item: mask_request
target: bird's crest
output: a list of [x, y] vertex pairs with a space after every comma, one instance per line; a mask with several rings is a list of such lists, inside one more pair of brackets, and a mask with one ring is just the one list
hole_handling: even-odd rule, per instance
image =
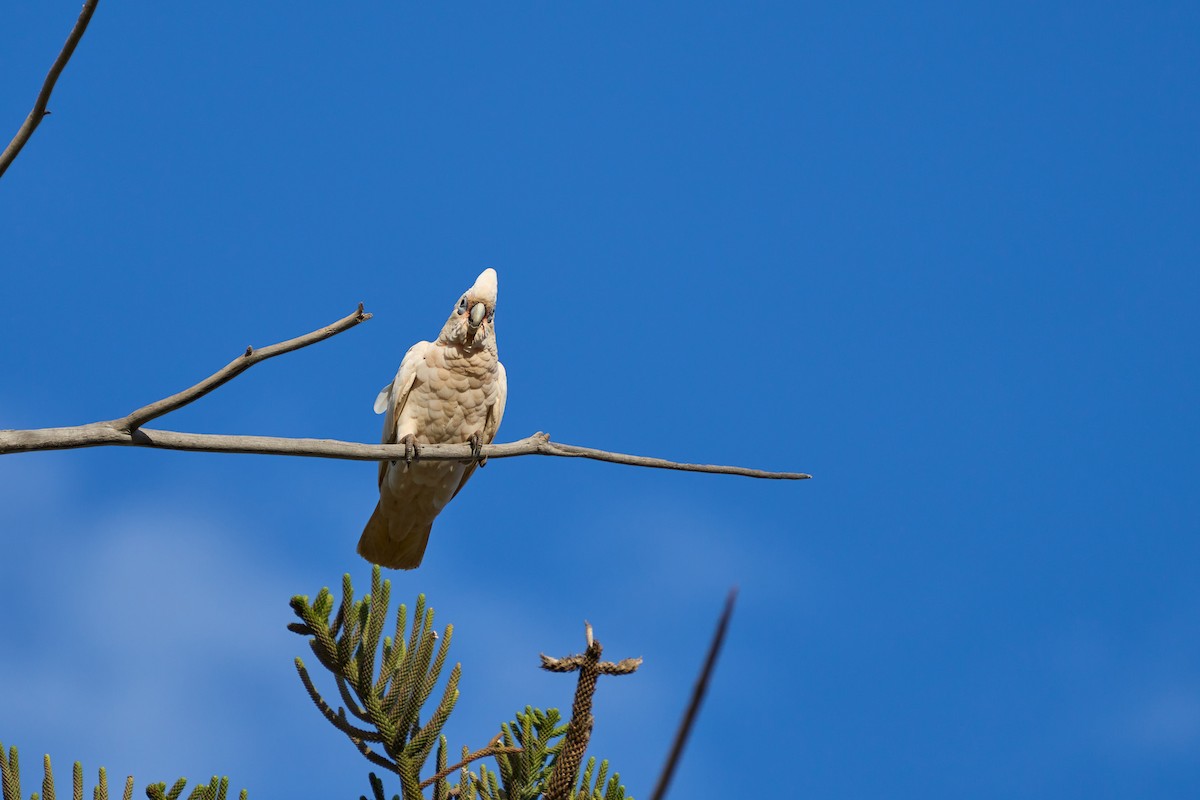
[[497, 272], [491, 268], [487, 268], [479, 275], [467, 294], [477, 300], [482, 300], [492, 306], [496, 304], [497, 292]]

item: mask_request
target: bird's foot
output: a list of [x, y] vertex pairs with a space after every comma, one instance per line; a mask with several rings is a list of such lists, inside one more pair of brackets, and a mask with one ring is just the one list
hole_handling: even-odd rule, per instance
[[487, 458], [482, 455], [483, 438], [481, 432], [476, 432], [471, 434], [468, 440], [471, 450], [472, 457], [477, 463], [479, 467], [485, 466]]
[[405, 449], [404, 460], [407, 466], [411, 466], [414, 461], [418, 460], [419, 456], [418, 448], [413, 434], [407, 434], [399, 439], [398, 443], [403, 444]]

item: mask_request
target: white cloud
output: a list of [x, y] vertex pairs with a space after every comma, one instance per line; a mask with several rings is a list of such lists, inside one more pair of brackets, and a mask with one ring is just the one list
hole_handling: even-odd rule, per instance
[[281, 674], [290, 671], [290, 651], [300, 652], [285, 629], [287, 590], [268, 565], [239, 543], [239, 531], [199, 512], [162, 503], [101, 512], [85, 522], [59, 510], [31, 503], [23, 523], [38, 528], [41, 541], [27, 542], [20, 557], [0, 567], [6, 598], [23, 618], [17, 635], [10, 638], [0, 661], [0, 713], [7, 742], [73, 759], [93, 753], [117, 773], [128, 770], [147, 780], [153, 776], [198, 775], [238, 768], [238, 751], [250, 753], [263, 725], [260, 715], [245, 706], [245, 697], [255, 692], [278, 697]]

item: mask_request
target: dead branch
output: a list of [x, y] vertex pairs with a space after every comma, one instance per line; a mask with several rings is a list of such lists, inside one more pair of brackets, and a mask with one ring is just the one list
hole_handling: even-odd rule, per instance
[[419, 788], [424, 789], [440, 780], [445, 778], [469, 764], [481, 759], [496, 755], [522, 753], [523, 749], [519, 747], [489, 746], [468, 754], [459, 762], [443, 769], [420, 783]]
[[[354, 313], [311, 333], [259, 349], [249, 347], [242, 355], [217, 372], [188, 389], [142, 407], [121, 418], [75, 426], [24, 430], [0, 430], [0, 454], [106, 446], [128, 446], [185, 451], [295, 456], [367, 461], [402, 459], [406, 449], [400, 444], [369, 444], [327, 439], [295, 438], [179, 432], [141, 427], [146, 423], [195, 401], [262, 361], [314, 344], [358, 325], [372, 316], [360, 305]], [[798, 480], [812, 477], [806, 473], [776, 472], [742, 467], [674, 462], [658, 458], [619, 453], [550, 441], [549, 435], [540, 432], [515, 442], [483, 445], [482, 456], [490, 460], [529, 455], [583, 458], [627, 465], [694, 472], [738, 475], [757, 478]], [[419, 444], [417, 458], [430, 461], [472, 461], [470, 444]]]
[[79, 16], [62, 49], [49, 71], [35, 102], [34, 107], [10, 143], [0, 155], [0, 176], [3, 176], [9, 165], [13, 162], [44, 117], [48, 115], [47, 104], [58, 79], [86, 30], [99, 0], [86, 0]]
[[713, 671], [725, 636], [735, 603], [737, 592], [736, 586], [728, 594], [724, 608], [715, 631], [700, 675], [694, 687], [690, 701], [675, 736], [672, 747], [650, 800], [663, 800], [693, 725]]
[[556, 759], [545, 793], [545, 800], [568, 800], [574, 794], [573, 789], [579, 774], [579, 768], [588, 745], [594, 724], [592, 708], [599, 675], [624, 675], [634, 673], [642, 663], [641, 657], [624, 659], [618, 662], [600, 661], [604, 647], [594, 637], [592, 625], [585, 622], [586, 650], [582, 653], [559, 659], [541, 654], [542, 668], [554, 672], [579, 672], [571, 715], [561, 749]]
[[135, 410], [117, 423], [122, 429], [131, 431], [150, 421], [193, 402], [236, 377], [257, 363], [319, 342], [351, 328], [371, 318], [371, 314], [364, 312], [361, 302], [355, 312], [325, 327], [301, 336], [256, 350], [249, 345], [243, 354], [220, 370], [197, 384], [171, 396]]

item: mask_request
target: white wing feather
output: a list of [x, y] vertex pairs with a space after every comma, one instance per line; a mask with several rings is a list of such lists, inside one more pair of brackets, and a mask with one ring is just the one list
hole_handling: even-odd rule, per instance
[[487, 443], [491, 443], [494, 439], [499, 427], [505, 410], [507, 395], [507, 380], [506, 371], [502, 363], [497, 362], [498, 371], [497, 378], [497, 398], [492, 410], [486, 435]]
[[[386, 413], [381, 442], [385, 444], [397, 443], [397, 420], [405, 405], [415, 383], [419, 365], [424, 359], [427, 349], [433, 345], [427, 341], [420, 341], [410, 347], [403, 358], [394, 380], [380, 391], [374, 403], [375, 414]], [[382, 483], [388, 467], [388, 462], [384, 461], [379, 464], [379, 482]]]

